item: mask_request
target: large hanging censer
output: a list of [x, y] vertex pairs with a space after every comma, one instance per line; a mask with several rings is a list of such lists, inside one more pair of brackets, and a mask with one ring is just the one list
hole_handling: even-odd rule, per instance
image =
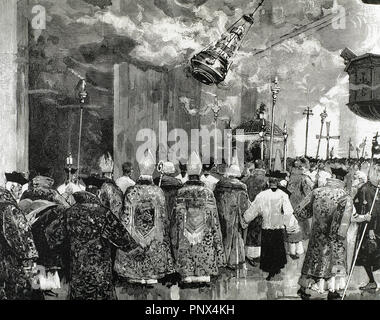
[[248, 33], [254, 22], [254, 16], [257, 11], [263, 4], [264, 0], [261, 0], [254, 12], [248, 15], [245, 15], [232, 25], [227, 31], [216, 43], [211, 44], [193, 57], [190, 59], [191, 67], [191, 73], [194, 78], [206, 85], [219, 84], [224, 81], [233, 63], [233, 60], [243, 43], [244, 39]]

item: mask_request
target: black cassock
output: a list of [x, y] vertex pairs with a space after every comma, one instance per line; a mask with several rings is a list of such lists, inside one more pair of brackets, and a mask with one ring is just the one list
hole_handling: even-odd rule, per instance
[[[380, 200], [378, 196], [375, 204], [371, 220], [368, 225], [356, 264], [358, 266], [368, 266], [373, 267], [373, 271], [376, 271], [380, 269]], [[360, 214], [366, 214], [370, 211], [376, 191], [376, 187], [370, 182], [368, 182], [360, 188], [354, 201], [356, 211]], [[365, 224], [363, 222], [359, 227], [356, 247], [358, 246], [361, 236], [363, 233]], [[369, 230], [373, 230], [376, 236], [376, 240], [370, 240], [369, 235]]]

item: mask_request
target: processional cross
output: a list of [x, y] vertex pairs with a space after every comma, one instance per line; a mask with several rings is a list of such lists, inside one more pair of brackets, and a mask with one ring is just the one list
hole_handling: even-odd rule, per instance
[[338, 136], [330, 136], [331, 121], [326, 123], [327, 135], [325, 136], [317, 135], [317, 137], [315, 138], [319, 139], [319, 142], [322, 139], [326, 139], [327, 141], [327, 151], [326, 160], [329, 160], [330, 156], [330, 140], [338, 140], [342, 137]]

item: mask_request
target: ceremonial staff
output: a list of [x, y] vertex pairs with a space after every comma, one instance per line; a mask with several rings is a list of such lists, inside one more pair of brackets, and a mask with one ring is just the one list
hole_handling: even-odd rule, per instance
[[307, 157], [308, 149], [308, 144], [309, 130], [309, 126], [310, 116], [312, 116], [314, 115], [312, 109], [310, 107], [306, 107], [308, 108], [304, 111], [303, 115], [306, 115], [306, 133], [305, 150], [305, 157]]
[[85, 80], [81, 79], [78, 83], [76, 89], [78, 96], [80, 100], [80, 119], [79, 132], [78, 153], [77, 165], [78, 173], [78, 179], [80, 175], [80, 169], [81, 149], [82, 136], [83, 122], [83, 117], [84, 105], [86, 102], [87, 97], [88, 99], [88, 94], [86, 89], [87, 85]]
[[278, 84], [278, 77], [275, 77], [271, 87], [272, 97], [272, 115], [271, 122], [272, 120], [271, 127], [271, 131], [270, 150], [269, 165], [269, 169], [272, 170], [272, 159], [274, 152], [273, 148], [274, 146], [274, 140], [275, 122], [274, 124], [275, 118], [275, 109], [278, 97], [278, 93], [279, 94], [281, 89]]
[[[363, 232], [358, 246], [355, 255], [351, 268], [348, 280], [342, 297], [343, 301], [345, 297], [348, 289], [349, 284], [351, 280], [356, 262], [368, 227], [368, 220], [365, 224]], [[377, 133], [373, 140], [372, 154], [371, 161], [371, 165], [369, 171], [370, 172], [373, 165], [374, 155], [380, 153], [380, 147], [377, 141], [379, 134]], [[380, 181], [378, 181], [374, 198], [371, 207], [369, 214], [372, 217], [373, 212], [379, 192], [380, 188]]]
[[287, 159], [288, 149], [287, 147], [288, 135], [289, 137], [288, 133], [287, 124], [285, 121], [284, 125], [284, 129], [283, 133], [284, 137], [284, 165], [283, 163], [284, 168], [284, 172], [288, 171], [287, 170]]
[[328, 116], [326, 109], [325, 109], [323, 113], [321, 113], [321, 125], [320, 134], [318, 137], [317, 135], [318, 143], [316, 158], [317, 159], [319, 158], [319, 154], [321, 142], [323, 130], [325, 122], [325, 121]]

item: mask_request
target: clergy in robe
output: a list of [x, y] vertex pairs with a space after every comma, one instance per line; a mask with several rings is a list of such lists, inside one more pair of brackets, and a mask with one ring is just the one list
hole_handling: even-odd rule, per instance
[[77, 170], [76, 168], [65, 168], [66, 177], [66, 181], [61, 185], [57, 188], [58, 193], [64, 197], [67, 202], [71, 205], [74, 205], [75, 203], [74, 199], [72, 195], [77, 192], [84, 191], [85, 191], [85, 187], [79, 184], [74, 182], [74, 175], [76, 174]]
[[183, 184], [187, 182], [189, 178], [187, 171], [187, 166], [184, 162], [184, 160], [181, 160], [179, 163], [179, 167], [180, 173], [176, 178], [182, 182]]
[[[293, 208], [297, 207], [306, 196], [311, 193], [314, 187], [314, 183], [308, 175], [309, 163], [307, 159], [301, 158], [296, 161], [289, 180], [287, 188], [290, 193], [290, 201], [293, 207]], [[287, 234], [286, 241], [289, 245], [289, 249], [290, 257], [294, 259], [299, 259], [300, 255], [304, 254], [304, 250], [302, 241], [308, 240], [310, 233], [310, 226], [309, 221], [305, 220], [300, 223], [300, 232], [293, 234]]]
[[45, 230], [54, 220], [58, 218], [59, 214], [70, 208], [70, 204], [57, 191], [53, 189], [54, 181], [49, 175], [50, 169], [41, 167], [35, 170], [40, 174], [33, 179], [29, 189], [23, 193], [21, 200], [29, 200], [33, 201], [42, 200], [51, 202], [57, 204], [57, 206], [50, 209], [45, 212], [32, 227], [33, 236], [39, 254], [38, 265], [42, 266], [49, 272], [56, 274], [58, 269], [58, 271], [60, 278], [64, 277], [68, 275], [68, 267], [65, 263], [68, 259], [64, 256], [64, 252], [60, 250], [50, 248], [45, 235]]
[[38, 255], [34, 242], [30, 226], [24, 214], [18, 206], [16, 201], [8, 190], [0, 188], [0, 300], [28, 300], [33, 298], [31, 283], [33, 265], [37, 259]]
[[5, 173], [6, 179], [6, 188], [12, 195], [17, 202], [19, 202], [22, 196], [23, 190], [23, 186], [27, 185], [28, 184], [28, 180], [26, 179], [22, 173], [16, 172], [12, 172], [14, 173]]
[[232, 165], [227, 169], [226, 176], [219, 181], [214, 192], [218, 209], [223, 240], [226, 258], [227, 266], [233, 269], [236, 269], [242, 266], [245, 262], [245, 246], [243, 232], [248, 226], [244, 221], [244, 214], [247, 210], [250, 204], [246, 185], [238, 180], [241, 176], [241, 171], [237, 159], [234, 159]]
[[116, 246], [128, 252], [135, 250], [142, 250], [120, 221], [109, 209], [104, 207], [97, 196], [87, 192], [79, 192], [74, 194], [76, 204], [65, 212], [61, 212], [58, 219], [56, 220], [47, 228], [46, 233], [49, 244], [52, 248], [64, 246], [69, 251], [69, 263], [70, 267], [69, 278], [69, 300], [112, 300], [116, 299], [115, 289], [112, 280], [112, 272], [111, 245]]
[[[362, 290], [372, 292], [376, 291], [378, 286], [374, 277], [374, 272], [380, 270], [380, 199], [379, 195], [375, 200], [376, 187], [379, 185], [380, 177], [380, 162], [377, 162], [369, 171], [369, 178], [367, 183], [360, 188], [355, 199], [355, 205], [358, 212], [359, 213], [366, 216], [370, 211], [374, 200], [375, 202], [374, 208], [364, 236], [363, 242], [360, 248], [358, 258], [356, 262], [356, 266], [363, 266], [369, 279], [368, 284], [359, 289]], [[358, 248], [358, 244], [363, 233], [365, 224], [361, 224], [358, 229], [358, 234], [356, 246], [356, 250]]]
[[210, 159], [210, 164], [204, 164], [203, 167], [203, 174], [200, 179], [213, 193], [219, 180], [211, 174], [211, 172], [214, 167], [214, 160], [212, 159]]
[[132, 163], [128, 162], [127, 162], [122, 165], [123, 176], [116, 180], [116, 185], [119, 187], [123, 194], [123, 196], [128, 188], [133, 186], [136, 184], [134, 180], [131, 178], [133, 174], [133, 167]]
[[[246, 246], [246, 256], [247, 260], [251, 265], [255, 266], [255, 261], [260, 257], [261, 253], [261, 240], [262, 220], [262, 216], [258, 216], [257, 218], [252, 221], [249, 225], [247, 233]], [[267, 188], [268, 179], [266, 176], [266, 171], [264, 162], [260, 160], [255, 162], [255, 168], [249, 177], [242, 181], [247, 185], [249, 198], [252, 203], [258, 194]]]
[[152, 175], [155, 171], [155, 160], [150, 150], [143, 159], [139, 160], [140, 176], [134, 187], [130, 187], [125, 194], [123, 211], [121, 215], [121, 220], [131, 235], [137, 239], [138, 243], [146, 248], [142, 251], [132, 252], [128, 253], [121, 250], [117, 250], [115, 265], [115, 270], [119, 277], [126, 280], [131, 283], [150, 284], [156, 283], [161, 279], [168, 275], [175, 273], [170, 246], [169, 228], [170, 224], [167, 211], [164, 192], [159, 187], [154, 184]]
[[110, 154], [109, 153], [102, 156], [99, 161], [99, 166], [101, 169], [104, 182], [99, 190], [99, 197], [101, 202], [105, 207], [109, 208], [116, 217], [120, 218], [122, 213], [123, 205], [123, 200], [124, 196], [122, 191], [117, 185], [113, 178], [114, 163]]
[[171, 162], [167, 162], [163, 164], [162, 172], [162, 176], [155, 179], [154, 180], [155, 185], [159, 186], [164, 191], [167, 210], [168, 216], [169, 221], [171, 221], [171, 217], [175, 202], [176, 197], [179, 189], [183, 186], [182, 182], [175, 177], [176, 170], [174, 164]]
[[269, 185], [270, 189], [262, 192], [258, 195], [244, 215], [245, 222], [249, 223], [259, 216], [263, 217], [262, 229], [261, 246], [260, 269], [268, 274], [267, 280], [279, 280], [281, 270], [287, 265], [287, 260], [284, 239], [285, 230], [288, 232], [293, 232], [298, 228], [298, 224], [293, 214], [293, 209], [287, 194], [278, 188], [278, 184], [283, 177], [278, 173], [272, 172], [269, 177]]
[[219, 218], [215, 198], [213, 192], [200, 181], [200, 176], [202, 169], [202, 163], [197, 153], [193, 151], [187, 165], [189, 180], [178, 192], [172, 218], [171, 238], [176, 270], [180, 275], [184, 283], [207, 283], [211, 281], [211, 277], [219, 275], [220, 268], [225, 267], [226, 262]]
[[332, 169], [335, 177], [327, 180], [327, 184], [324, 187], [316, 189], [305, 198], [295, 210], [296, 217], [301, 221], [307, 219], [313, 218], [311, 236], [302, 269], [302, 273], [299, 283], [301, 287], [298, 293], [304, 301], [311, 297], [306, 293], [306, 289], [314, 283], [317, 283], [323, 280], [327, 282], [329, 291], [328, 298], [330, 300], [341, 299], [337, 289], [337, 280], [342, 277], [344, 280], [348, 273], [347, 266], [346, 243], [348, 229], [354, 213], [353, 208], [353, 201], [349, 194], [345, 191], [344, 178], [348, 172], [341, 168], [337, 169]]

